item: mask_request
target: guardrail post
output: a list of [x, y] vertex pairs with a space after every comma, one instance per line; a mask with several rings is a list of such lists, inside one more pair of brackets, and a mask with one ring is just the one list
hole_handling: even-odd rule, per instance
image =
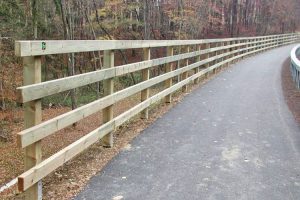
[[[231, 56], [231, 58], [234, 58], [236, 56], [236, 53], [233, 53]], [[233, 47], [232, 50], [232, 51], [236, 51], [237, 47]], [[236, 41], [235, 40], [231, 42], [233, 43], [231, 44], [236, 45]], [[234, 59], [230, 62], [232, 63], [230, 64], [235, 63], [236, 60]]]
[[[258, 44], [258, 39], [256, 37], [254, 40], [255, 43], [254, 44], [255, 49], [254, 47], [253, 51], [254, 51], [258, 50], [258, 46], [257, 48]], [[256, 52], [253, 54], [256, 55], [258, 53]]]
[[[211, 46], [211, 44], [210, 43], [206, 43], [205, 46], [205, 50], [209, 50]], [[204, 59], [209, 59], [210, 57], [210, 53], [209, 52], [204, 55]], [[210, 62], [209, 62], [205, 64], [204, 67], [206, 68], [210, 67]], [[206, 73], [206, 78], [208, 78], [209, 74], [209, 72]]]
[[[188, 79], [188, 71], [187, 71], [183, 73], [182, 76], [182, 80], [186, 79], [187, 77]], [[190, 51], [190, 47], [189, 46], [185, 46], [187, 47], [184, 47], [184, 53], [188, 53]], [[188, 86], [187, 84], [182, 87], [182, 92], [187, 92]], [[184, 59], [184, 66], [188, 66], [189, 64], [189, 59]]]
[[[254, 51], [252, 50], [253, 44], [250, 44], [254, 41], [251, 39], [249, 39], [248, 42], [248, 52]], [[251, 54], [248, 54], [248, 56], [251, 56]]]
[[[196, 51], [199, 52], [201, 51], [201, 46], [202, 45], [198, 44], [196, 46]], [[194, 82], [196, 84], [198, 84], [200, 81], [200, 77], [199, 77], [195, 79]], [[195, 74], [197, 74], [199, 72], [200, 66], [199, 66], [195, 68]], [[201, 55], [200, 55], [196, 57], [196, 62], [199, 62], [201, 59]]]
[[[24, 86], [41, 82], [41, 56], [36, 56], [34, 57], [24, 57], [23, 60], [24, 65], [23, 74], [23, 78]], [[41, 99], [24, 103], [24, 123], [25, 129], [29, 128], [38, 124], [42, 122], [42, 118]], [[28, 170], [36, 165], [42, 161], [41, 141], [34, 142], [36, 143], [30, 145], [25, 148], [25, 170]], [[42, 200], [42, 182], [40, 181], [35, 184], [25, 191], [25, 200]]]
[[[247, 45], [247, 41], [249, 40], [241, 40], [241, 44], [242, 43], [244, 44], [240, 47], [244, 49], [248, 47]], [[244, 54], [247, 53], [247, 50], [244, 50], [240, 53]], [[245, 55], [243, 55], [242, 58], [243, 59], [247, 56]]]
[[[243, 48], [240, 46], [238, 46], [237, 49], [238, 51], [237, 56], [241, 55], [243, 53], [239, 50]], [[238, 39], [236, 43], [239, 45], [241, 42], [242, 41]], [[241, 58], [240, 56], [237, 60], [238, 63], [241, 59]]]
[[275, 47], [276, 37], [277, 36], [273, 36], [272, 39], [272, 41], [268, 43], [271, 43], [268, 45], [272, 48], [271, 49]]
[[[104, 66], [103, 68], [109, 68], [114, 67], [114, 51], [112, 50], [108, 50], [104, 51], [104, 58], [103, 62]], [[107, 96], [113, 93], [114, 91], [114, 82], [113, 78], [111, 78], [103, 81], [104, 95], [105, 96]], [[111, 105], [104, 109], [103, 110], [103, 123], [105, 123], [113, 119], [113, 105]], [[113, 142], [114, 144], [113, 137], [113, 132], [110, 132], [102, 138], [102, 143], [104, 147], [113, 147]]]
[[[173, 63], [167, 63], [166, 66], [166, 73], [171, 72], [173, 69]], [[168, 56], [173, 56], [174, 52], [174, 48], [172, 47], [167, 47], [167, 56], [170, 57]], [[166, 88], [168, 88], [172, 86], [172, 78], [171, 78], [167, 80], [166, 79], [165, 84]], [[170, 94], [165, 97], [165, 102], [167, 103], [171, 103], [172, 99], [172, 94]]]
[[[222, 62], [226, 60], [226, 57], [223, 56], [221, 59], [221, 63]], [[224, 48], [226, 46], [226, 42], [222, 42], [222, 47]], [[220, 52], [223, 54], [227, 53], [226, 52], [226, 49], [224, 49]], [[222, 68], [225, 67], [225, 63], [224, 65], [223, 63]]]
[[[219, 50], [217, 55], [221, 55], [223, 52], [223, 50]], [[220, 58], [217, 60], [217, 64], [218, 63], [222, 62], [222, 58]], [[223, 47], [223, 43], [221, 41], [218, 46], [219, 47]], [[221, 71], [222, 65], [221, 65], [217, 68], [219, 68], [219, 71]]]
[[[230, 49], [232, 48], [228, 48], [224, 51], [226, 51], [226, 53], [230, 53]], [[226, 66], [227, 67], [229, 67], [230, 64], [229, 61], [227, 61]], [[231, 44], [231, 43], [229, 40], [227, 43], [227, 46], [230, 46]], [[230, 57], [228, 54], [225, 59], [227, 60], [231, 58]]]
[[257, 43], [258, 47], [259, 45], [257, 54], [260, 53], [261, 49], [260, 51], [261, 47], [260, 48], [261, 43], [261, 38], [258, 39], [258, 45]]
[[259, 45], [258, 49], [260, 50], [257, 52], [259, 54], [262, 50], [261, 51], [262, 47], [262, 38], [260, 38], [259, 41], [258, 45]]
[[[150, 60], [151, 56], [151, 52], [150, 48], [144, 48], [143, 50], [143, 54], [144, 60]], [[150, 71], [149, 69], [146, 69], [142, 70], [142, 80], [144, 81], [149, 80], [150, 75]], [[142, 91], [141, 92], [141, 101], [144, 101], [149, 98], [149, 88], [146, 89]], [[141, 113], [141, 118], [144, 119], [148, 119], [149, 117], [149, 109], [147, 108], [142, 112]]]
[[[219, 59], [215, 59], [213, 62], [213, 65], [217, 64], [219, 61]], [[214, 46], [214, 48], [217, 48], [219, 45], [220, 44], [216, 42]], [[215, 51], [213, 54], [213, 56], [217, 56], [218, 55], [218, 51]], [[213, 71], [214, 74], [218, 73], [217, 72], [217, 68], [214, 68]]]
[[[249, 44], [251, 40], [247, 39], [249, 40], [244, 41], [246, 42], [246, 46], [247, 50], [246, 49], [247, 54], [250, 50], [249, 51], [250, 45], [251, 44]], [[249, 54], [246, 56], [248, 57], [249, 55]]]
[[[256, 37], [254, 40], [254, 43], [255, 41], [254, 46], [255, 46], [254, 51], [258, 50], [258, 46], [257, 48], [258, 44], [258, 39]], [[258, 53], [256, 52], [255, 52], [254, 55]]]
[[[222, 41], [220, 44], [220, 48], [221, 46], [223, 48], [225, 45], [224, 41], [223, 43]], [[225, 50], [220, 50], [220, 53], [221, 55], [225, 53]], [[219, 59], [219, 62], [223, 62], [224, 58], [225, 57], [223, 57]], [[221, 71], [224, 65], [222, 64], [220, 67], [220, 71]]]
[[282, 36], [280, 36], [279, 41], [279, 46], [283, 45], [282, 44], [282, 40], [283, 42]]
[[[269, 39], [266, 37], [265, 38], [264, 36], [263, 41], [264, 46], [261, 48], [266, 48], [270, 46], [270, 42], [266, 41]], [[273, 40], [273, 36], [271, 39], [271, 43]], [[264, 51], [267, 51], [269, 49], [264, 49]]]

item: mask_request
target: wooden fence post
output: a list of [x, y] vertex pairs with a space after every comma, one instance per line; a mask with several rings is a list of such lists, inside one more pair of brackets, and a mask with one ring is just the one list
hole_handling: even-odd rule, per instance
[[[230, 48], [228, 48], [225, 50], [227, 54], [228, 53], [230, 52]], [[226, 60], [229, 59], [230, 59], [230, 57], [228, 54], [225, 58]], [[227, 43], [227, 46], [230, 46], [231, 44], [231, 43], [229, 40]], [[227, 62], [226, 65], [226, 67], [229, 67], [230, 63], [231, 62]]]
[[[217, 64], [218, 63], [218, 59], [216, 59], [213, 61], [213, 65]], [[214, 48], [216, 48], [220, 45], [219, 44], [217, 41], [214, 46]], [[218, 55], [218, 51], [216, 51], [213, 53], [213, 57]], [[217, 68], [214, 68], [213, 71], [214, 74], [218, 73], [217, 72]]]
[[262, 50], [263, 52], [267, 50], [263, 48], [266, 48], [267, 47], [266, 44], [266, 38], [264, 36], [262, 39], [262, 46], [263, 44], [262, 49], [263, 49], [265, 50]]
[[260, 52], [262, 48], [260, 45], [262, 45], [262, 38], [260, 38], [259, 41], [258, 45], [260, 46], [259, 49], [258, 53], [260, 53]]
[[[241, 43], [241, 41], [239, 38], [237, 41], [238, 46], [240, 43]], [[242, 46], [239, 46], [237, 47], [237, 51], [238, 50], [242, 49]], [[237, 54], [237, 56], [241, 55], [242, 53], [240, 50]], [[237, 59], [237, 61], [238, 63], [241, 59], [241, 57]]]
[[[114, 67], [114, 51], [112, 50], [108, 50], [104, 51], [104, 58], [103, 62], [104, 66], [103, 68], [109, 68]], [[105, 96], [107, 96], [113, 93], [114, 91], [114, 82], [113, 78], [111, 78], [103, 81], [104, 95]], [[113, 105], [111, 105], [104, 109], [103, 110], [103, 123], [105, 123], [113, 119]], [[113, 142], [114, 144], [113, 137], [113, 132], [110, 132], [102, 138], [102, 143], [104, 147], [113, 147]]]
[[[247, 53], [251, 50], [247, 49], [251, 47], [251, 45], [249, 43], [252, 41], [248, 39], [247, 41], [246, 39], [247, 46], [246, 44], [247, 52], [246, 50]], [[247, 58], [249, 55], [248, 53]]]
[[[186, 79], [187, 77], [188, 79], [188, 71], [187, 71], [183, 73], [182, 76], [182, 80]], [[188, 46], [187, 45], [184, 49], [184, 53], [188, 53], [190, 51], [190, 47]], [[182, 92], [187, 92], [188, 86], [187, 84], [182, 87]], [[189, 59], [184, 59], [184, 66], [190, 65], [189, 64]]]
[[[151, 56], [151, 53], [150, 48], [144, 48], [143, 50], [143, 54], [144, 60], [150, 60]], [[149, 80], [150, 77], [150, 73], [149, 69], [146, 69], [142, 70], [142, 80], [144, 81]], [[141, 101], [144, 101], [149, 98], [149, 88], [146, 89], [142, 91], [141, 92]], [[141, 113], [141, 118], [144, 119], [148, 119], [149, 117], [149, 109], [147, 108], [142, 112]]]
[[[239, 40], [237, 39], [235, 43], [237, 45], [239, 44]], [[241, 47], [237, 46], [236, 49], [237, 50], [241, 49], [239, 48]], [[239, 54], [239, 52], [237, 51], [236, 55], [234, 56], [238, 56]], [[237, 63], [239, 59], [235, 59], [235, 60]]]
[[[204, 56], [204, 59], [209, 59], [210, 55], [210, 53], [206, 53]], [[206, 45], [205, 49], [210, 49], [211, 45], [210, 47], [210, 43], [206, 43], [205, 47]], [[210, 63], [207, 63], [204, 65], [205, 67], [206, 68], [210, 67]], [[209, 72], [206, 73], [206, 78], [208, 78], [209, 74]]]
[[[24, 85], [28, 85], [41, 82], [41, 59], [40, 55], [35, 57], [24, 57], [23, 60], [24, 66], [23, 73]], [[24, 103], [24, 123], [25, 129], [29, 128], [38, 124], [42, 122], [42, 118], [41, 99]], [[25, 170], [28, 170], [36, 165], [42, 161], [41, 141], [38, 141], [30, 145], [25, 148]], [[42, 200], [42, 182], [40, 181], [35, 184], [25, 191], [25, 200]]]
[[[221, 45], [223, 48], [226, 46], [226, 42], [222, 42]], [[226, 52], [226, 51], [224, 48], [221, 52], [221, 54], [225, 54]], [[221, 58], [221, 62], [225, 61], [226, 59], [224, 56]], [[224, 63], [221, 67], [221, 69], [225, 67], [225, 65]]]
[[[166, 73], [171, 72], [173, 69], [173, 63], [167, 63], [166, 66]], [[170, 57], [168, 56], [173, 56], [174, 52], [174, 48], [172, 47], [167, 47], [167, 56]], [[166, 79], [165, 84], [166, 88], [168, 88], [172, 86], [172, 78], [171, 78], [167, 80]], [[172, 99], [172, 94], [170, 94], [165, 97], [165, 102], [167, 103], [171, 103]]]
[[[196, 46], [196, 50], [198, 53], [201, 49], [201, 45], [199, 44], [197, 45]], [[198, 84], [200, 81], [200, 77], [199, 77], [195, 79], [194, 82], [196, 84]], [[200, 66], [199, 66], [195, 68], [195, 74], [197, 74], [199, 72]], [[201, 59], [201, 55], [200, 55], [196, 57], [196, 62], [199, 62]]]
[[[231, 58], [234, 58], [236, 54], [237, 53], [233, 53], [232, 55], [231, 53]], [[236, 43], [235, 39], [233, 42], [232, 40], [232, 45], [235, 45]], [[236, 49], [236, 47], [234, 47], [233, 46], [232, 51], [235, 51]], [[232, 60], [231, 63], [232, 64], [236, 61], [234, 60]]]

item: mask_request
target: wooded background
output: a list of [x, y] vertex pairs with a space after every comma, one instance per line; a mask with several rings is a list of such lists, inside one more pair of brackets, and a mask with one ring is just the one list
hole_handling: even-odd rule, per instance
[[[111, 39], [120, 40], [124, 39], [128, 40], [153, 39], [158, 40], [191, 39], [249, 36], [294, 32], [298, 30], [300, 13], [300, 0], [161, 0], [25, 0], [1, 0], [0, 5], [0, 108], [1, 130], [3, 136], [4, 125], [11, 117], [2, 114], [17, 108], [16, 97], [16, 87], [22, 85], [22, 66], [21, 59], [14, 57], [14, 40], [63, 40], [103, 40]], [[43, 58], [43, 81], [65, 77], [102, 68], [102, 52], [90, 52], [56, 56], [47, 56]], [[54, 97], [50, 97], [43, 100], [43, 105], [51, 107], [55, 105], [75, 107], [87, 101], [91, 101], [101, 96], [101, 83], [97, 83], [82, 90], [70, 91]], [[142, 60], [142, 53], [138, 50], [116, 51], [116, 65]], [[119, 77], [119, 87], [127, 86], [140, 81], [140, 74], [132, 74], [127, 77]], [[158, 57], [165, 56], [165, 51], [155, 48], [150, 57]], [[160, 73], [158, 68], [150, 73]]]

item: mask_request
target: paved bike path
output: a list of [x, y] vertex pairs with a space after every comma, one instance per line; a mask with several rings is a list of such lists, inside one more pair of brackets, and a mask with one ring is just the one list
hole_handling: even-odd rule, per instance
[[173, 200], [200, 200], [204, 199], [219, 200], [230, 200], [234, 199], [243, 200], [271, 200], [300, 199], [300, 128], [294, 120], [286, 104], [282, 93], [281, 82], [281, 71], [282, 65], [294, 45], [290, 45], [265, 52], [245, 59], [235, 64], [203, 86], [195, 90], [180, 103], [159, 119], [132, 141], [130, 150], [124, 150], [109, 163], [102, 172], [92, 178], [88, 185], [75, 199], [99, 199], [108, 200], [112, 199], [137, 200], [158, 200], [162, 199]]

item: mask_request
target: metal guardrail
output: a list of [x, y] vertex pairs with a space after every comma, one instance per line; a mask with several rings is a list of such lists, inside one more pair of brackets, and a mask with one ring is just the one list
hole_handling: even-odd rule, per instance
[[291, 57], [291, 69], [292, 77], [295, 83], [297, 88], [300, 89], [300, 62], [298, 58], [297, 57], [300, 53], [300, 45], [297, 46], [292, 49], [290, 57]]

